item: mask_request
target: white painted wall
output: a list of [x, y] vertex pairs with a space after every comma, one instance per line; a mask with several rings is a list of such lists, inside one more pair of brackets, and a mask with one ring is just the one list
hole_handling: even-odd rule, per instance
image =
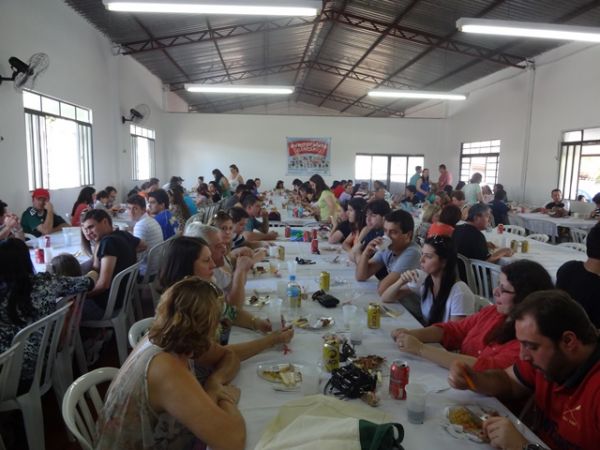
[[[100, 189], [109, 184], [115, 185], [122, 193], [130, 185], [129, 140], [126, 127], [121, 126], [120, 114], [139, 103], [147, 103], [154, 109], [149, 124], [158, 128], [160, 124], [162, 93], [160, 82], [145, 69], [130, 58], [114, 56], [109, 41], [61, 0], [2, 0], [0, 11], [0, 74], [9, 75], [8, 57], [15, 56], [26, 61], [34, 52], [46, 52], [50, 58], [50, 68], [37, 79], [35, 90], [41, 93], [90, 108], [94, 111], [93, 138], [95, 186]], [[30, 204], [28, 189], [24, 117], [21, 96], [13, 88], [12, 83], [6, 82], [0, 85], [0, 152], [2, 163], [0, 170], [0, 198], [9, 204], [9, 208], [19, 213]], [[52, 200], [57, 211], [63, 214], [70, 211], [79, 189], [53, 190]], [[160, 141], [157, 146], [158, 162], [163, 163]]]
[[169, 157], [165, 168], [170, 175], [180, 175], [186, 180], [185, 185], [193, 185], [198, 175], [204, 175], [206, 181], [213, 179], [211, 172], [214, 168], [220, 168], [227, 176], [229, 164], [236, 163], [244, 177], [260, 177], [265, 188], [273, 188], [277, 179], [283, 179], [288, 187], [295, 176], [283, 176], [286, 171], [286, 137], [332, 137], [332, 173], [325, 181], [344, 178], [354, 178], [354, 154], [359, 153], [384, 153], [425, 154], [426, 160], [431, 165], [443, 162], [438, 160], [439, 150], [442, 142], [443, 120], [384, 119], [319, 117], [234, 115], [202, 114], [166, 114], [163, 121], [164, 140], [169, 143]]

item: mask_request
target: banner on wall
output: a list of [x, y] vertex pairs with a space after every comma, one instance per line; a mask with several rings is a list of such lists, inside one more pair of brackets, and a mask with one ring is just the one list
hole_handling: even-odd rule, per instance
[[331, 138], [297, 138], [287, 137], [287, 175], [311, 175], [315, 174], [326, 175], [330, 175]]

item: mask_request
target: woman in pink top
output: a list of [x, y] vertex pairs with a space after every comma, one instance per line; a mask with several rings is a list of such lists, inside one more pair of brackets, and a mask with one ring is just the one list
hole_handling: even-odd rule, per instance
[[95, 192], [97, 191], [92, 186], [87, 186], [82, 188], [76, 201], [73, 206], [71, 214], [71, 224], [74, 226], [81, 226], [81, 217], [83, 213], [87, 210], [92, 208], [96, 198]]
[[[437, 323], [425, 328], [412, 330], [398, 329], [391, 333], [400, 351], [419, 355], [440, 365], [449, 368], [454, 361], [461, 361], [479, 371], [493, 368], [500, 369], [508, 367], [515, 363], [519, 357], [520, 346], [515, 337], [514, 321], [511, 316], [514, 307], [532, 292], [540, 290], [552, 289], [553, 285], [548, 272], [538, 263], [526, 260], [520, 260], [502, 267], [498, 285], [494, 291], [495, 305], [491, 305], [460, 321]], [[425, 345], [425, 343], [441, 343], [444, 348]], [[457, 349], [461, 353], [454, 353]]]

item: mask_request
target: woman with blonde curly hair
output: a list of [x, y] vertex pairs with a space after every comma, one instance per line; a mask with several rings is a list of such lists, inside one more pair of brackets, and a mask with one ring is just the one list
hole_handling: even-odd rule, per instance
[[[187, 449], [199, 441], [212, 449], [243, 449], [245, 444], [245, 423], [236, 405], [240, 395], [239, 389], [229, 384], [239, 369], [239, 361], [234, 353], [215, 343], [223, 302], [222, 292], [214, 285], [197, 277], [189, 277], [176, 283], [164, 292], [158, 305], [155, 319], [147, 337], [143, 338], [127, 359], [109, 388], [104, 406], [98, 419], [96, 449]], [[212, 373], [201, 385], [194, 373], [194, 366], [212, 367]]]

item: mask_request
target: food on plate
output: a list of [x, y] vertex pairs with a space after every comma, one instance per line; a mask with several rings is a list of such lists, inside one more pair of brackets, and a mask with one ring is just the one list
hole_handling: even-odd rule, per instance
[[329, 317], [321, 317], [314, 321], [310, 316], [305, 318], [299, 318], [291, 322], [295, 327], [315, 330], [325, 328], [334, 323], [333, 318]]
[[276, 383], [281, 383], [288, 387], [293, 387], [302, 381], [301, 373], [297, 369], [292, 363], [287, 364], [283, 364], [276, 368], [271, 368], [274, 370], [265, 370], [261, 371], [261, 376], [267, 380]]
[[309, 323], [307, 318], [300, 318], [293, 321], [292, 322], [293, 325], [299, 328], [303, 328], [307, 327]]
[[483, 430], [483, 420], [474, 413], [467, 407], [463, 406], [456, 406], [448, 409], [447, 416], [450, 423], [461, 427], [463, 432], [471, 434], [475, 436], [483, 442], [490, 442]]
[[385, 358], [377, 355], [368, 355], [366, 356], [359, 357], [353, 360], [353, 363], [364, 370], [370, 371], [374, 370], [378, 370], [385, 361]]

